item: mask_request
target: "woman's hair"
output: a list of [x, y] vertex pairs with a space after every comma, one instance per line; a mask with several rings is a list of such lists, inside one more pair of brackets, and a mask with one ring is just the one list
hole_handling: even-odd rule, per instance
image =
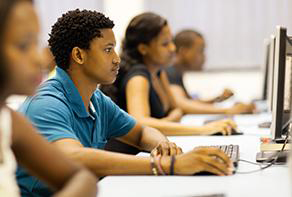
[[148, 44], [154, 39], [158, 36], [161, 31], [167, 24], [167, 20], [160, 16], [154, 13], [147, 12], [136, 16], [131, 20], [126, 30], [124, 39], [122, 43], [120, 70], [119, 74], [115, 83], [111, 85], [102, 85], [100, 88], [105, 94], [111, 97], [113, 101], [117, 102], [117, 95], [119, 87], [118, 86], [124, 76], [128, 71], [131, 67], [139, 64], [143, 64], [143, 55], [139, 52], [138, 48], [139, 44]]
[[[5, 30], [7, 26], [8, 17], [9, 17], [11, 11], [15, 5], [19, 2], [25, 1], [32, 2], [32, 0], [1, 0], [0, 3], [0, 43], [3, 43], [4, 41], [4, 36]], [[9, 76], [7, 72], [8, 71], [7, 66], [7, 61], [5, 58], [3, 44], [1, 44], [0, 47], [0, 89], [3, 90], [3, 87], [4, 89], [7, 82]]]
[[167, 25], [167, 20], [154, 13], [148, 12], [138, 15], [132, 19], [128, 26], [126, 30], [125, 36], [122, 44], [121, 63], [121, 67], [124, 65], [130, 65], [136, 64], [143, 63], [143, 59], [142, 55], [138, 50], [139, 43], [140, 44], [148, 44], [155, 38], [156, 38], [161, 31], [163, 27]]

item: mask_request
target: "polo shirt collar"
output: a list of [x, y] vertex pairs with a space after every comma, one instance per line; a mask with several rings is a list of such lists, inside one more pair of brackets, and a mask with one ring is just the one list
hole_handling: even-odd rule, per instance
[[74, 110], [77, 115], [81, 118], [85, 118], [90, 116], [85, 107], [81, 96], [78, 91], [78, 90], [73, 82], [67, 73], [62, 69], [58, 67], [56, 69], [56, 74], [55, 79], [60, 82], [63, 86], [65, 95], [71, 104], [72, 109]]

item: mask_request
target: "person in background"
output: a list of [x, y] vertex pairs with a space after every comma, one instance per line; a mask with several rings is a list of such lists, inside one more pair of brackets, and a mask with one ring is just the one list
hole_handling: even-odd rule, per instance
[[[20, 196], [20, 194], [15, 177], [16, 165], [16, 160], [20, 165], [24, 167], [32, 174], [38, 177], [49, 185], [56, 196], [90, 196], [95, 197], [97, 192], [97, 178], [87, 170], [69, 159], [57, 149], [51, 145], [39, 135], [29, 121], [19, 113], [12, 110], [5, 105], [5, 101], [7, 97], [13, 94], [32, 95], [40, 80], [41, 72], [40, 57], [37, 50], [39, 29], [37, 17], [31, 1], [27, 0], [0, 0], [0, 62], [0, 121], [0, 196], [8, 196], [13, 197]], [[28, 196], [36, 196], [36, 194]]]
[[[228, 136], [235, 125], [231, 120], [224, 120], [215, 122], [202, 126], [185, 125], [178, 123], [183, 115], [181, 109], [177, 106], [170, 89], [166, 73], [161, 69], [165, 66], [172, 60], [174, 56], [175, 48], [169, 26], [166, 19], [154, 13], [148, 12], [134, 17], [130, 22], [127, 28], [122, 46], [120, 72], [117, 79], [113, 85], [103, 85], [99, 88], [114, 101], [124, 110], [133, 116], [143, 124], [158, 129], [166, 135], [211, 135], [215, 133], [221, 133]], [[134, 154], [140, 151], [132, 147], [127, 145], [115, 139], [111, 139], [106, 145], [106, 149], [115, 151], [122, 150], [126, 153]]]
[[174, 38], [174, 42], [176, 46], [176, 57], [174, 63], [170, 67], [165, 68], [170, 85], [170, 90], [174, 96], [177, 106], [181, 108], [184, 113], [189, 114], [229, 114], [229, 115], [245, 113], [252, 113], [255, 109], [254, 104], [247, 104], [239, 103], [230, 108], [220, 108], [213, 105], [216, 102], [221, 102], [233, 96], [233, 92], [229, 89], [225, 89], [223, 93], [215, 98], [208, 100], [204, 101], [197, 98], [192, 98], [192, 96], [188, 94], [183, 82], [183, 76], [185, 72], [192, 71], [202, 71], [205, 60], [205, 41], [202, 35], [196, 31], [187, 29], [180, 32], [176, 34]]
[[[116, 42], [113, 30], [114, 22], [100, 12], [76, 9], [63, 14], [52, 27], [49, 40], [49, 46], [57, 65], [56, 75], [42, 84], [35, 95], [27, 99], [20, 109], [33, 123], [42, 135], [46, 137], [52, 144], [72, 159], [85, 166], [98, 176], [117, 175], [143, 175], [156, 174], [165, 175], [169, 174], [190, 175], [202, 171], [210, 171], [219, 175], [228, 175], [232, 173], [232, 162], [221, 150], [212, 148], [198, 149], [182, 154], [182, 150], [156, 129], [143, 125], [121, 109], [96, 87], [100, 84], [110, 84], [114, 82], [119, 71], [120, 58], [115, 51]], [[104, 147], [109, 138], [117, 138], [127, 144], [133, 145], [141, 150], [151, 151], [151, 157], [144, 157], [105, 151]], [[34, 177], [28, 175], [26, 171], [18, 168], [17, 179], [22, 190], [38, 191], [44, 193], [50, 192], [47, 186]]]
[[102, 85], [101, 90], [115, 101], [119, 106], [144, 124], [158, 129], [166, 135], [209, 135], [220, 132], [224, 134], [229, 134], [234, 124], [231, 120], [227, 120], [216, 122], [201, 127], [185, 125], [178, 123], [183, 115], [181, 110], [177, 105], [170, 90], [170, 86], [165, 71], [162, 69], [170, 63], [175, 54], [175, 46], [172, 40], [171, 31], [166, 19], [154, 13], [146, 12], [134, 17], [130, 22], [127, 28], [122, 46], [120, 72], [118, 78], [113, 85]]

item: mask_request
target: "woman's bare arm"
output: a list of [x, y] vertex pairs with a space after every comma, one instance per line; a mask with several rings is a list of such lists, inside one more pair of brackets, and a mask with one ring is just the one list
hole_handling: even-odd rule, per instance
[[12, 125], [12, 148], [18, 162], [34, 175], [38, 177], [54, 189], [61, 192], [65, 196], [79, 196], [78, 192], [85, 196], [96, 196], [97, 187], [96, 183], [97, 179], [93, 174], [77, 165], [65, 157], [62, 153], [36, 133], [36, 129], [19, 113], [11, 110], [13, 124]]
[[145, 77], [141, 76], [135, 76], [128, 81], [126, 88], [126, 93], [127, 109], [128, 113], [134, 116], [141, 124], [156, 128], [166, 135], [209, 135], [218, 132], [218, 129], [207, 127], [203, 127], [184, 125], [179, 123], [171, 122], [167, 120], [163, 119], [159, 119], [151, 117], [150, 109], [149, 96], [149, 83]]

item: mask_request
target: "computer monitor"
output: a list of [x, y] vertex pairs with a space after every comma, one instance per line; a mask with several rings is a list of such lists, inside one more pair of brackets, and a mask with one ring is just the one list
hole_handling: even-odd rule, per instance
[[269, 39], [265, 39], [264, 42], [264, 54], [263, 71], [264, 71], [263, 74], [264, 74], [263, 81], [263, 85], [262, 100], [267, 100], [268, 84], [269, 67], [269, 63], [270, 57], [269, 59], [270, 53], [270, 41]]
[[[291, 87], [290, 81], [292, 77], [291, 76], [291, 64], [286, 64], [286, 57], [290, 57], [289, 55], [292, 50], [290, 51], [291, 46], [291, 42], [289, 37], [287, 36], [287, 32], [286, 28], [282, 27], [277, 27], [276, 37], [275, 44], [275, 58], [273, 80], [273, 91], [272, 97], [273, 95], [272, 108], [272, 123], [271, 127], [272, 139], [277, 142], [278, 141], [282, 141], [282, 135], [284, 130], [283, 125], [289, 125], [285, 124], [289, 121], [290, 112], [286, 109], [284, 109], [285, 97], [287, 97], [287, 102], [291, 103], [291, 98], [286, 96], [286, 95], [290, 95]], [[289, 82], [285, 82], [287, 79]]]
[[267, 101], [269, 110], [272, 111], [273, 101], [273, 91], [274, 73], [274, 66], [275, 60], [274, 62], [275, 56], [275, 42], [276, 38], [275, 35], [271, 35], [270, 38], [269, 58], [268, 74], [267, 87]]

